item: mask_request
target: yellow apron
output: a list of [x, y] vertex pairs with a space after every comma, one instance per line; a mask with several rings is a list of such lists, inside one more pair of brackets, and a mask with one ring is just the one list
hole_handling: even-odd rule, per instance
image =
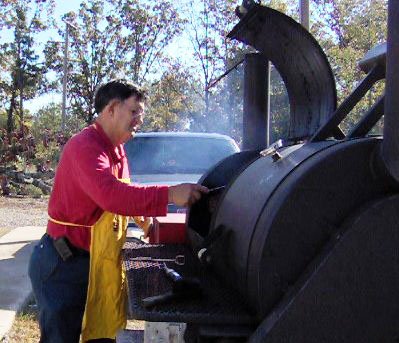
[[88, 288], [85, 311], [82, 326], [82, 337], [83, 343], [90, 339], [105, 338], [115, 338], [118, 330], [124, 328], [126, 324], [126, 281], [125, 272], [122, 267], [122, 260], [121, 251], [126, 237], [127, 217], [113, 214], [108, 212], [104, 212], [100, 219], [96, 222], [91, 231], [90, 260], [90, 267]]
[[[118, 215], [108, 212], [104, 212], [98, 221], [93, 226], [86, 226], [91, 229], [90, 263], [89, 279], [86, 303], [82, 326], [82, 341], [85, 342], [90, 339], [105, 338], [109, 338], [114, 339], [119, 329], [125, 328], [126, 324], [126, 300], [127, 300], [125, 271], [122, 267], [122, 260], [121, 251], [125, 242], [128, 222], [128, 217]], [[72, 223], [61, 222], [50, 218], [50, 220], [56, 223], [73, 227], [80, 226], [85, 226]], [[130, 183], [130, 179], [120, 179], [120, 181]]]

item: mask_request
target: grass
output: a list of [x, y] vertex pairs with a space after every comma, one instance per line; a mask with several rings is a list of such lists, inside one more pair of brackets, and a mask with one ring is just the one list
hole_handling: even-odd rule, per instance
[[[20, 313], [18, 313], [11, 329], [8, 333], [0, 342], [1, 343], [35, 343], [39, 342], [40, 338], [40, 332], [37, 315], [38, 315], [37, 307], [33, 298]], [[129, 319], [127, 327], [128, 330], [144, 330], [144, 321], [130, 320]]]
[[15, 320], [11, 329], [1, 342], [4, 343], [37, 343], [40, 338], [40, 334], [38, 322], [37, 317], [37, 311], [35, 302], [32, 299], [27, 305], [21, 312], [17, 314]]
[[6, 228], [0, 227], [0, 237], [1, 237], [11, 231], [11, 230], [10, 228]]

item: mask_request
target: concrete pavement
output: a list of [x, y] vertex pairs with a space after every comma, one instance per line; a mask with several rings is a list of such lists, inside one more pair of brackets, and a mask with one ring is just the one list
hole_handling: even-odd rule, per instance
[[[14, 229], [0, 238], [0, 342], [11, 328], [17, 312], [21, 310], [31, 298], [32, 292], [30, 281], [28, 275], [28, 265], [30, 256], [34, 246], [45, 232], [46, 227], [27, 226]], [[129, 330], [122, 333], [118, 338], [118, 343], [127, 342], [142, 342], [143, 331], [139, 330]], [[133, 228], [128, 231], [128, 237], [139, 237], [143, 231]]]
[[10, 329], [14, 320], [16, 314], [27, 302], [31, 294], [31, 285], [27, 273], [29, 260], [33, 247], [45, 232], [45, 227], [27, 226], [14, 229], [0, 238], [0, 341]]

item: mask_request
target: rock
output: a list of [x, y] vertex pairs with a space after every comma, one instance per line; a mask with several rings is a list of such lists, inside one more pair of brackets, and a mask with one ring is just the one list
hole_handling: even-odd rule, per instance
[[54, 183], [54, 178], [53, 178], [43, 181], [48, 185], [52, 187]]
[[51, 191], [51, 187], [47, 185], [40, 179], [34, 179], [33, 181], [33, 185], [41, 189], [44, 194], [46, 195], [50, 194]]
[[25, 176], [24, 173], [20, 172], [15, 173], [15, 177], [14, 175], [15, 181], [17, 181], [19, 183], [24, 183]]
[[16, 176], [17, 172], [13, 170], [7, 170], [5, 174], [8, 177], [12, 179], [16, 179]]
[[50, 169], [45, 172], [45, 177], [48, 179], [54, 178], [55, 174], [54, 170]]
[[30, 176], [36, 179], [42, 179], [44, 177], [44, 173], [42, 172], [38, 172], [34, 173], [31, 173]]
[[25, 177], [23, 180], [24, 183], [28, 184], [32, 184], [34, 179], [31, 177]]

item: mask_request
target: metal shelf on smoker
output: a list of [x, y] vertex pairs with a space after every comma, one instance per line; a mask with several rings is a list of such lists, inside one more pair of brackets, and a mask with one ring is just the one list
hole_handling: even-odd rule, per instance
[[[123, 252], [123, 260], [127, 275], [129, 308], [129, 316], [135, 319], [150, 321], [183, 322], [189, 323], [218, 325], [222, 324], [247, 325], [255, 324], [255, 319], [248, 311], [243, 300], [237, 292], [221, 284], [219, 280], [208, 271], [203, 268], [193, 254], [189, 246], [182, 244], [148, 244], [137, 239], [129, 239], [125, 244]], [[149, 309], [144, 308], [141, 304], [141, 300], [147, 297], [165, 293], [172, 290], [172, 283], [166, 276], [162, 268], [162, 263], [147, 261], [138, 261], [132, 259], [141, 257], [164, 258], [172, 258], [180, 254], [185, 255], [185, 263], [182, 267], [170, 262], [166, 264], [185, 277], [194, 277], [199, 278], [203, 295], [197, 299], [181, 300], [155, 306]]]

